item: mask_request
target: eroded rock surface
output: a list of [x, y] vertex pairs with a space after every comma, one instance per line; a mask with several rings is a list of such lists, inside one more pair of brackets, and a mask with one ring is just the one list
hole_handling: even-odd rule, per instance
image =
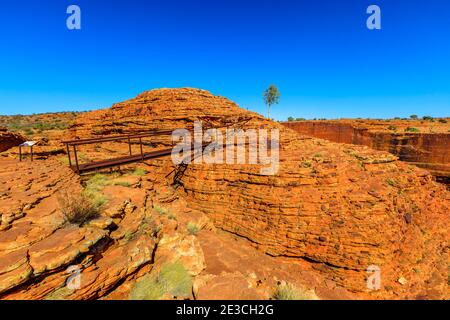
[[8, 131], [4, 128], [0, 127], [0, 152], [3, 152], [13, 147], [17, 146], [25, 141], [25, 138], [19, 134], [10, 132]]
[[[365, 145], [377, 150], [386, 151], [398, 156], [403, 161], [409, 162], [417, 166], [427, 169], [441, 181], [450, 184], [450, 125], [436, 121], [432, 122], [428, 121], [402, 121], [398, 120], [386, 122], [387, 121], [363, 120], [339, 120], [335, 121], [300, 121], [286, 122], [283, 124], [299, 133], [329, 140], [334, 142], [343, 143]], [[404, 132], [408, 127], [418, 129], [418, 133]]]
[[[188, 166], [180, 181], [186, 196], [189, 207], [204, 213], [211, 219], [216, 227], [248, 239], [261, 251], [274, 256], [289, 257], [309, 261], [319, 270], [342, 286], [356, 292], [366, 292], [367, 267], [374, 264], [383, 270], [383, 291], [373, 295], [383, 297], [403, 297], [432, 296], [447, 297], [449, 293], [446, 286], [448, 258], [449, 222], [449, 191], [434, 181], [428, 172], [402, 162], [388, 153], [375, 151], [363, 146], [345, 145], [302, 136], [283, 126], [246, 111], [226, 99], [195, 89], [163, 89], [146, 92], [131, 100], [115, 105], [110, 109], [84, 114], [70, 132], [73, 138], [131, 130], [158, 129], [191, 127], [194, 120], [201, 120], [220, 128], [265, 129], [276, 128], [280, 130], [280, 169], [274, 177], [260, 175], [260, 165], [194, 164]], [[150, 162], [156, 167], [171, 167], [171, 159]], [[397, 282], [399, 277], [408, 278], [407, 285], [402, 285]], [[171, 142], [155, 139], [154, 145], [165, 145]], [[127, 150], [124, 144], [114, 150], [119, 153]]]
[[[283, 126], [240, 108], [231, 101], [198, 89], [162, 89], [145, 92], [135, 98], [115, 105], [111, 108], [81, 114], [61, 139], [72, 139], [157, 129], [191, 128], [195, 119], [219, 129], [279, 129], [280, 160], [278, 173], [271, 176], [261, 174], [261, 165], [223, 164], [191, 164], [182, 170], [172, 164], [170, 156], [120, 168], [120, 172], [103, 172], [105, 180], [98, 191], [107, 199], [100, 216], [80, 226], [67, 224], [59, 208], [57, 191], [64, 187], [81, 193], [80, 179], [59, 159], [52, 157], [31, 163], [0, 159], [0, 208], [1, 212], [0, 249], [0, 299], [129, 299], [136, 285], [152, 276], [154, 281], [167, 264], [181, 261], [187, 277], [192, 278], [192, 289], [182, 296], [196, 299], [235, 298], [270, 299], [278, 285], [288, 282], [303, 290], [308, 296], [326, 299], [385, 298], [437, 299], [448, 298], [449, 191], [435, 181], [428, 172], [400, 161], [390, 153], [377, 151], [364, 146], [334, 143], [301, 135]], [[128, 142], [79, 147], [83, 161], [112, 158], [129, 153]], [[381, 269], [382, 287], [377, 291], [368, 292], [366, 281], [370, 264]], [[145, 139], [145, 150], [172, 147], [172, 142], [169, 136]], [[81, 275], [80, 288], [72, 289], [67, 286], [69, 265], [78, 267]], [[161, 299], [179, 299], [175, 294], [161, 293]], [[131, 151], [139, 152], [134, 140]]]

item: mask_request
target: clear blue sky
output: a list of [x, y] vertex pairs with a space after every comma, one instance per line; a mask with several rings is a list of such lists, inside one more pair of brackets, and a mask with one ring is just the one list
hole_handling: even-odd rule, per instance
[[[280, 104], [274, 107], [272, 117], [285, 120], [288, 116], [311, 118], [366, 117], [376, 118], [417, 115], [450, 116], [450, 0], [373, 0], [312, 0], [308, 1], [260, 0], [181, 0], [139, 1], [89, 0], [21, 1], [1, 2], [0, 9], [0, 114], [32, 113], [103, 108], [132, 97], [145, 90], [162, 87], [198, 87], [232, 99], [242, 107], [265, 114], [266, 110], [262, 100], [262, 91], [273, 82], [282, 92]], [[66, 7], [71, 4], [80, 5], [82, 12], [82, 31], [71, 31], [66, 28]], [[371, 4], [380, 5], [382, 12], [382, 31], [371, 31], [366, 28], [366, 8]]]

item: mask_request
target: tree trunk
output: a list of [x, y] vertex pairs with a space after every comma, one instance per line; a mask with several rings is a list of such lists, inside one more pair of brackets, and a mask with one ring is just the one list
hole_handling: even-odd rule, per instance
[[268, 117], [270, 120], [270, 109], [271, 105], [269, 103], [268, 105]]

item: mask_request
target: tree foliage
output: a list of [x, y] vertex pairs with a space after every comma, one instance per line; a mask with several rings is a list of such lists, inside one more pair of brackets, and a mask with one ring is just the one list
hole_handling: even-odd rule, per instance
[[266, 89], [263, 95], [265, 104], [269, 105], [268, 106], [268, 116], [270, 119], [270, 109], [273, 104], [277, 104], [279, 103], [280, 93], [278, 89], [274, 84], [270, 85], [268, 89]]

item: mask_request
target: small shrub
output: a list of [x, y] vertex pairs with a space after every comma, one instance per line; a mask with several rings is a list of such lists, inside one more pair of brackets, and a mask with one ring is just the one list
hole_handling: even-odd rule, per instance
[[64, 299], [74, 291], [72, 290], [71, 290], [65, 286], [60, 288], [59, 288], [49, 294], [47, 294], [44, 298], [44, 300], [66, 300]]
[[173, 212], [169, 213], [168, 218], [172, 220], [177, 220], [177, 216], [173, 213], [171, 213]]
[[276, 300], [317, 300], [318, 298], [313, 291], [308, 291], [300, 290], [292, 284], [286, 283], [287, 284], [282, 284], [278, 285], [276, 290], [272, 298]]
[[164, 293], [163, 289], [158, 283], [156, 277], [149, 275], [144, 275], [139, 281], [135, 283], [131, 290], [130, 295], [130, 300], [157, 300], [161, 299]]
[[69, 161], [67, 157], [65, 156], [61, 157], [59, 157], [58, 160], [62, 163], [66, 165], [69, 165]]
[[62, 213], [65, 218], [66, 222], [72, 224], [81, 225], [95, 217], [99, 215], [100, 210], [100, 206], [88, 196], [84, 192], [77, 194], [72, 193], [65, 191], [58, 196], [58, 200], [60, 207]]
[[447, 123], [448, 122], [447, 119], [439, 119], [439, 122], [442, 123]]
[[131, 187], [131, 184], [129, 182], [125, 181], [117, 181], [119, 182], [115, 182], [114, 185], [119, 186], [127, 187]]
[[147, 171], [141, 168], [136, 168], [133, 173], [133, 175], [138, 176], [144, 176], [147, 172]]
[[395, 131], [397, 130], [397, 127], [393, 125], [390, 125], [388, 128], [388, 130]]
[[433, 117], [429, 116], [423, 116], [423, 118], [421, 119], [428, 121], [433, 121], [434, 120]]
[[417, 120], [418, 118], [418, 116], [414, 114], [415, 115], [411, 115], [410, 118], [414, 120]]
[[405, 130], [405, 132], [419, 132], [421, 131], [417, 128], [413, 127], [407, 127]]
[[292, 117], [288, 117], [288, 119], [287, 119], [289, 122], [294, 121], [294, 118]]
[[182, 263], [178, 261], [177, 262], [165, 264], [157, 274], [144, 275], [132, 288], [130, 294], [130, 299], [135, 300], [156, 300], [161, 299], [164, 295], [168, 293], [178, 298], [189, 298], [192, 291], [192, 279]]
[[168, 213], [170, 211], [166, 208], [164, 208], [157, 205], [153, 205], [153, 209], [161, 215], [164, 215]]
[[160, 224], [158, 225], [154, 225], [152, 228], [152, 233], [155, 237], [162, 229], [162, 225]]
[[396, 180], [392, 179], [393, 178], [388, 178], [386, 181], [387, 184], [393, 187], [396, 187], [398, 185]]
[[189, 233], [193, 235], [197, 235], [199, 231], [199, 227], [197, 226], [198, 225], [192, 222], [189, 222], [187, 225], [187, 229]]
[[165, 291], [177, 297], [189, 297], [191, 293], [192, 287], [192, 279], [182, 263], [178, 261], [178, 262], [167, 264], [162, 267], [160, 273], [158, 277], [158, 282], [161, 284]]
[[128, 242], [131, 242], [129, 241], [133, 240], [134, 236], [134, 233], [130, 231], [126, 231], [123, 238]]
[[296, 121], [305, 121], [305, 118], [296, 118]]
[[87, 192], [98, 192], [102, 190], [104, 186], [106, 186], [108, 182], [106, 176], [102, 174], [96, 173], [95, 175], [88, 179], [85, 183], [85, 190], [87, 190]]
[[87, 180], [85, 184], [86, 184], [85, 188], [83, 192], [86, 196], [90, 198], [93, 203], [98, 207], [100, 207], [104, 205], [108, 200], [101, 192], [101, 191], [108, 183], [107, 177], [105, 175], [97, 173], [88, 180]]
[[308, 160], [304, 161], [303, 161], [301, 165], [302, 167], [306, 168], [310, 168], [312, 166], [312, 162]]

